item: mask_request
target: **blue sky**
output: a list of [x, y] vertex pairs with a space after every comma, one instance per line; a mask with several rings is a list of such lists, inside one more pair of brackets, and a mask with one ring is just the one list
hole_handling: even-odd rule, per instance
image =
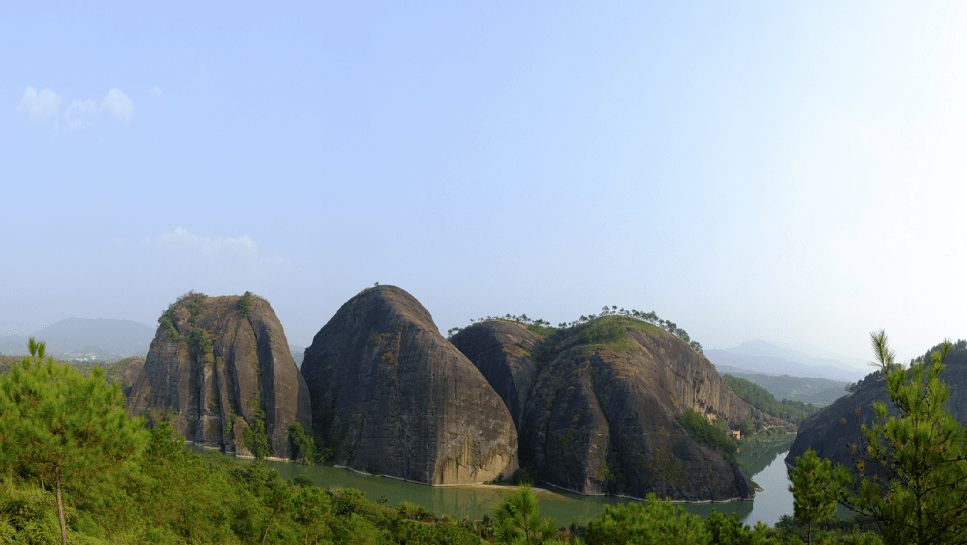
[[0, 333], [25, 333], [67, 317], [132, 319], [151, 325], [172, 300], [190, 289], [216, 295], [253, 291], [271, 301], [293, 344], [307, 345], [343, 302], [374, 282], [399, 285], [423, 302], [442, 331], [485, 315], [522, 314], [557, 324], [610, 305], [658, 312], [710, 348], [727, 348], [755, 338], [814, 347], [869, 360], [868, 332], [885, 327], [902, 359], [916, 356], [944, 337], [967, 338], [964, 316], [967, 217], [958, 209], [967, 196], [967, 6], [955, 3], [643, 3], [508, 2], [236, 4], [7, 2], [0, 9], [0, 254]]

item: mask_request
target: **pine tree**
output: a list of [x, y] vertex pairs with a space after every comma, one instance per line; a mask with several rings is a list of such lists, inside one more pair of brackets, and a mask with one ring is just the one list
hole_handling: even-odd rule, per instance
[[883, 331], [872, 333], [872, 343], [880, 369], [886, 377], [889, 397], [899, 416], [889, 418], [886, 404], [874, 402], [875, 422], [862, 428], [865, 445], [851, 445], [858, 477], [854, 475], [853, 468], [839, 466], [834, 471], [834, 481], [846, 494], [839, 502], [854, 510], [874, 518], [878, 523], [885, 543], [906, 544], [963, 543], [967, 540], [967, 455], [965, 429], [945, 408], [950, 393], [949, 387], [939, 378], [945, 367], [943, 361], [951, 345], [946, 342], [931, 355], [931, 361], [916, 360], [907, 369], [897, 363]]
[[837, 503], [837, 496], [830, 488], [831, 460], [821, 460], [813, 449], [809, 448], [804, 455], [797, 458], [795, 468], [787, 468], [789, 480], [793, 483], [788, 487], [794, 496], [794, 517], [807, 523], [807, 544], [811, 542], [811, 530], [812, 524], [829, 518], [835, 514]]
[[148, 436], [141, 419], [131, 419], [124, 410], [124, 398], [117, 383], [109, 386], [105, 381], [103, 368], [95, 367], [91, 377], [85, 378], [73, 368], [56, 363], [50, 355], [45, 359], [45, 343], [30, 338], [28, 345], [31, 356], [26, 357], [7, 374], [0, 378], [0, 468], [16, 468], [39, 476], [43, 482], [55, 482], [57, 508], [63, 543], [68, 544], [62, 492], [65, 482], [75, 481], [94, 486], [119, 473], [129, 461], [137, 457], [147, 444]]
[[494, 508], [496, 526], [495, 530], [498, 542], [506, 545], [536, 545], [549, 542], [555, 533], [555, 523], [552, 518], [542, 519], [536, 496], [529, 485], [523, 485]]

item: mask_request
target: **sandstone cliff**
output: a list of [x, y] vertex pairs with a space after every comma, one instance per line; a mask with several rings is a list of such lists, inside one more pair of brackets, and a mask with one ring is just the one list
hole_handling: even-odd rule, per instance
[[174, 428], [188, 440], [200, 445], [243, 455], [257, 454], [288, 458], [287, 427], [296, 421], [307, 430], [311, 428], [310, 400], [305, 382], [294, 363], [281, 324], [267, 301], [255, 296], [233, 296], [211, 297], [190, 293], [171, 306], [159, 320], [160, 324], [141, 372], [135, 381], [128, 402], [129, 413], [156, 418], [172, 414]]
[[357, 469], [432, 484], [479, 483], [512, 473], [517, 467], [517, 437], [513, 421], [504, 403], [469, 360], [440, 335], [429, 313], [416, 299], [398, 287], [380, 286], [365, 290], [348, 301], [319, 332], [306, 350], [302, 369], [311, 395], [315, 428], [338, 463]]
[[750, 480], [724, 453], [697, 440], [678, 422], [683, 410], [692, 409], [711, 420], [722, 419], [736, 425], [747, 418], [766, 419], [769, 424], [782, 423], [756, 412], [731, 391], [709, 362], [685, 342], [659, 328], [630, 318], [613, 316], [563, 330], [535, 328], [504, 321], [487, 321], [464, 329], [450, 340], [480, 368], [509, 406], [519, 408], [520, 464], [548, 483], [584, 494], [608, 493], [643, 498], [650, 492], [680, 500], [701, 501], [751, 497], [755, 494]]

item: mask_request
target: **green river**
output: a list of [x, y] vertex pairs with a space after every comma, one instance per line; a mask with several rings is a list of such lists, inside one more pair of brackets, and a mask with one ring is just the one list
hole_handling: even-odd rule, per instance
[[[279, 471], [285, 479], [293, 479], [299, 475], [307, 475], [319, 486], [329, 489], [352, 488], [363, 490], [370, 501], [384, 500], [393, 507], [404, 501], [425, 507], [438, 516], [450, 515], [459, 520], [466, 518], [477, 520], [482, 518], [512, 489], [507, 487], [474, 487], [466, 486], [436, 487], [402, 481], [396, 479], [359, 474], [349, 470], [323, 466], [310, 466], [270, 460], [266, 464]], [[786, 452], [768, 456], [760, 465], [765, 467], [752, 476], [753, 480], [765, 490], [757, 493], [754, 501], [738, 501], [710, 504], [682, 504], [690, 512], [707, 516], [713, 508], [722, 513], [736, 513], [746, 523], [752, 525], [759, 520], [771, 526], [775, 524], [783, 514], [792, 514], [793, 501], [783, 460]], [[559, 526], [566, 526], [570, 523], [584, 524], [603, 510], [605, 505], [633, 501], [624, 498], [583, 496], [550, 489], [539, 493], [542, 515], [553, 517]], [[196, 451], [201, 451], [200, 447], [189, 447]]]

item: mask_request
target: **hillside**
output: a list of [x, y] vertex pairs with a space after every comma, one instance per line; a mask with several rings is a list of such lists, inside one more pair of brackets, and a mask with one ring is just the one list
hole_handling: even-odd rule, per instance
[[737, 395], [752, 406], [766, 413], [793, 423], [798, 423], [818, 410], [815, 405], [807, 404], [797, 401], [791, 401], [787, 399], [779, 400], [763, 387], [745, 379], [727, 374], [722, 376], [729, 387]]
[[818, 406], [825, 406], [846, 395], [849, 383], [820, 378], [799, 377], [787, 375], [770, 375], [737, 371], [732, 368], [724, 366], [715, 366], [722, 375], [726, 374], [749, 381], [763, 388], [778, 399], [807, 403], [812, 403]]
[[[457, 332], [450, 340], [478, 367], [511, 410], [519, 429], [521, 465], [544, 482], [584, 494], [617, 494], [642, 498], [651, 492], [676, 499], [698, 501], [750, 498], [754, 495], [749, 479], [733, 461], [734, 448], [723, 450], [707, 439], [720, 431], [706, 422], [736, 428], [748, 420], [765, 428], [790, 428], [788, 423], [760, 413], [737, 397], [693, 344], [661, 327], [627, 315], [604, 315], [559, 328], [501, 320], [486, 320]], [[699, 422], [700, 429], [683, 426], [687, 422]], [[684, 418], [691, 412], [698, 415], [697, 421]]]
[[46, 327], [28, 336], [0, 336], [0, 353], [8, 355], [27, 355], [26, 346], [27, 340], [30, 336], [47, 342], [47, 351], [57, 359], [83, 361], [114, 361], [133, 356], [146, 356], [154, 333], [150, 326], [129, 320], [68, 318]]

